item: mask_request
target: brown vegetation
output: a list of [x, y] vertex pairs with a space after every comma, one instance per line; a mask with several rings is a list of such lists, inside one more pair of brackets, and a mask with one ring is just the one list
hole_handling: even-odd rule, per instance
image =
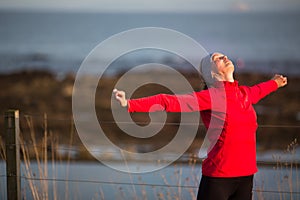
[[[73, 84], [75, 79], [74, 75], [70, 74], [62, 78], [58, 78], [55, 74], [44, 71], [23, 71], [12, 74], [0, 75], [0, 110], [2, 114], [9, 109], [19, 109], [21, 114], [21, 129], [25, 139], [29, 128], [25, 118], [29, 116], [33, 118], [35, 132], [43, 134], [44, 126], [43, 128], [44, 113], [47, 113], [48, 119], [48, 130], [61, 140], [68, 144], [70, 136], [70, 131], [73, 127], [72, 118], [72, 92]], [[267, 98], [261, 101], [256, 107], [258, 114], [258, 122], [260, 126], [258, 130], [258, 142], [262, 149], [279, 148], [285, 147], [289, 142], [298, 137], [299, 129], [299, 112], [300, 108], [299, 99], [299, 89], [300, 78], [294, 77], [290, 77], [288, 86], [272, 94]], [[123, 134], [116, 124], [102, 123], [114, 121], [111, 112], [111, 93], [121, 75], [112, 76], [107, 76], [100, 79], [96, 94], [96, 107], [98, 118], [104, 130], [108, 130], [111, 141], [119, 145], [125, 146], [142, 145], [150, 145], [154, 149], [158, 149], [170, 141], [176, 133], [178, 127], [173, 125], [167, 125], [161, 130], [159, 134], [147, 139], [139, 139]], [[172, 92], [168, 88], [155, 84], [147, 84], [137, 89], [132, 97], [138, 97], [151, 95], [159, 93], [168, 93]], [[238, 74], [236, 76], [240, 84], [252, 85], [267, 80], [272, 77], [256, 74]], [[183, 73], [192, 86], [194, 90], [201, 90], [204, 86], [203, 82], [196, 73]], [[200, 147], [202, 139], [205, 133], [203, 126], [200, 126], [197, 137], [188, 151], [194, 152]], [[150, 118], [148, 114], [140, 113], [130, 115], [136, 122], [149, 123]], [[174, 123], [180, 123], [180, 114], [174, 113], [167, 115], [167, 122]], [[130, 80], [128, 84], [133, 84], [136, 78], [142, 78], [147, 74], [138, 74]], [[161, 79], [166, 78], [167, 74], [163, 74], [158, 71], [156, 79]], [[0, 133], [3, 138], [3, 117], [1, 117], [0, 122], [1, 129]], [[74, 144], [82, 144], [75, 133]], [[177, 84], [175, 79], [173, 84]], [[186, 117], [190, 117], [188, 113]]]

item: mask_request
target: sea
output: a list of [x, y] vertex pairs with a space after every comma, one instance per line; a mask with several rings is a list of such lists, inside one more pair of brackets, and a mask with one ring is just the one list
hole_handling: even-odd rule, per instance
[[[21, 196], [25, 199], [99, 199], [103, 200], [120, 199], [128, 200], [135, 199], [146, 199], [150, 200], [159, 199], [196, 199], [201, 176], [201, 165], [174, 164], [157, 171], [146, 173], [126, 173], [114, 170], [100, 163], [94, 162], [54, 162], [48, 161], [48, 165], [31, 161], [29, 164], [30, 170], [26, 170], [26, 165], [22, 161], [20, 174], [21, 184]], [[259, 172], [255, 174], [253, 184], [253, 199], [265, 199], [269, 200], [296, 199], [300, 199], [299, 184], [299, 173], [297, 167], [284, 166], [284, 164], [275, 164], [272, 166], [258, 166]], [[7, 182], [5, 174], [5, 162], [0, 161], [0, 199], [7, 199]], [[147, 167], [154, 164], [148, 163], [131, 163], [128, 165], [136, 165], [141, 168]]]
[[[201, 13], [126, 13], [64, 12], [0, 10], [0, 73], [10, 73], [15, 71], [36, 69], [53, 71], [59, 73], [77, 72], [85, 58], [99, 45], [111, 37], [122, 32], [138, 28], [155, 27], [170, 29], [181, 33], [191, 38], [201, 45], [208, 52], [221, 52], [227, 55], [236, 63], [237, 71], [245, 71], [258, 72], [270, 74], [279, 73], [296, 76], [300, 74], [300, 59], [299, 55], [300, 49], [300, 28], [299, 24], [300, 12], [267, 12]], [[166, 59], [156, 53], [147, 52], [143, 54], [137, 54], [127, 57], [126, 64], [120, 64], [114, 71], [124, 70], [125, 66], [138, 64], [140, 60], [159, 63]], [[110, 51], [116, 50], [129, 43], [114, 44], [110, 47]], [[197, 51], [189, 53], [197, 59]], [[175, 41], [171, 42], [177, 45], [185, 45]], [[147, 41], [147, 33], [143, 39]], [[107, 58], [111, 55], [107, 50]]]

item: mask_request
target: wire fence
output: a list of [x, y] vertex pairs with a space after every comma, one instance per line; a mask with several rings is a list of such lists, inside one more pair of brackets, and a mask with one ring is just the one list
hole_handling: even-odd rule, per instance
[[[28, 180], [32, 180], [39, 181], [44, 180], [49, 181], [64, 182], [83, 183], [99, 184], [116, 185], [130, 185], [128, 186], [134, 185], [139, 186], [158, 187], [162, 187], [179, 188], [177, 187], [183, 188], [187, 188], [198, 189], [199, 186], [187, 185], [178, 185], [162, 184], [140, 183], [136, 182], [134, 183], [124, 182], [112, 181], [114, 182], [106, 181], [93, 180], [73, 179], [51, 178], [40, 178], [34, 177], [20, 176], [21, 179]], [[300, 193], [300, 192], [296, 192], [272, 190], [265, 190], [255, 189], [252, 191], [256, 192], [273, 193], [292, 194], [290, 193], [299, 195]], [[0, 178], [6, 177], [6, 175], [0, 175]]]
[[[51, 178], [47, 177], [43, 178], [39, 177], [32, 177], [24, 175], [20, 175], [19, 178], [26, 181], [53, 181], [58, 182], [79, 183], [83, 183], [111, 185], [124, 185], [133, 186], [131, 185], [140, 186], [155, 187], [178, 188], [197, 189], [198, 185], [159, 184], [132, 182], [105, 181], [97, 180], [72, 179], [56, 178]], [[73, 152], [77, 152], [83, 145], [72, 145], [67, 146], [61, 146], [51, 147], [51, 151], [64, 151], [68, 153]], [[296, 191], [273, 190], [269, 190], [253, 189], [253, 192], [268, 193], [281, 194], [285, 194], [300, 195], [300, 192]], [[278, 128], [299, 129], [300, 125], [287, 125], [283, 124], [279, 125], [269, 124], [258, 125], [258, 128]], [[151, 124], [158, 125], [165, 125], [176, 126], [180, 125], [193, 126], [205, 126], [201, 123], [186, 123], [164, 122], [151, 122]], [[118, 123], [131, 125], [129, 124], [135, 123], [143, 125], [147, 125], [150, 123], [142, 122], [131, 122], [125, 121], [121, 122], [109, 121], [100, 121], [99, 124], [114, 124]], [[20, 145], [27, 148], [49, 148], [44, 145], [38, 144], [27, 143], [23, 141], [23, 143], [13, 144], [14, 145]], [[71, 124], [73, 123], [72, 117], [68, 118], [48, 118], [47, 116], [47, 120], [53, 120], [60, 121], [65, 123], [68, 122]], [[199, 165], [202, 161], [198, 159], [197, 155], [191, 154], [185, 154], [180, 158], [185, 159], [196, 159]], [[43, 120], [45, 116], [43, 115], [21, 115], [20, 118], [34, 118], [38, 119]], [[275, 164], [281, 163], [277, 161], [273, 162], [263, 161], [259, 161], [258, 164], [266, 165]], [[292, 167], [296, 168], [300, 164], [300, 160], [293, 160]], [[89, 150], [93, 153], [101, 153], [103, 150]], [[0, 179], [8, 176], [5, 174], [0, 174]], [[115, 152], [106, 151], [106, 153], [113, 154], [117, 152]], [[6, 144], [2, 144], [2, 148], [6, 148]]]
[[[49, 121], [62, 121], [64, 122], [69, 121], [70, 123], [73, 121], [73, 117], [72, 116], [68, 117], [63, 116], [59, 117], [55, 117], [44, 114], [20, 114], [20, 119], [24, 118], [30, 118], [44, 120], [45, 118]], [[269, 127], [274, 128], [279, 127], [288, 128], [300, 128], [300, 123], [299, 125], [289, 124], [258, 124], [258, 127]], [[104, 123], [111, 124], [120, 123], [131, 124], [134, 122], [130, 121], [99, 121], [99, 123]], [[151, 123], [160, 124], [179, 125], [183, 123], [179, 123], [161, 122], [153, 122]], [[189, 123], [184, 123], [182, 124], [191, 125], [204, 125], [203, 123], [199, 123], [191, 122]], [[149, 123], [141, 121], [140, 122], [136, 122], [136, 123], [147, 124]], [[0, 114], [0, 118], [4, 118], [4, 114]]]
[[[69, 124], [73, 123], [73, 118], [72, 116], [68, 117], [63, 116], [63, 117], [55, 117], [44, 114], [20, 114], [19, 117], [21, 119], [26, 119], [26, 118], [43, 120], [52, 121], [69, 122]], [[258, 124], [258, 128], [296, 128], [296, 129], [300, 128], [300, 122], [299, 125], [291, 124]], [[197, 125], [204, 126], [204, 124], [200, 122], [166, 122], [156, 121], [152, 121], [151, 124], [160, 125], [177, 125], [175, 126], [182, 125]], [[138, 124], [145, 125], [149, 124], [149, 122], [141, 121], [108, 121], [110, 120], [104, 121], [103, 120], [98, 122], [101, 124], [131, 124], [135, 123]], [[4, 118], [4, 114], [0, 114], [0, 119]]]

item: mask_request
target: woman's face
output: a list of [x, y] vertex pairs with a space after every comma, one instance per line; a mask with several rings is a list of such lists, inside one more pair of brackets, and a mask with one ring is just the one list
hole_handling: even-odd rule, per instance
[[232, 62], [228, 57], [221, 53], [214, 53], [212, 56], [213, 65], [212, 66], [212, 71], [218, 74], [225, 75], [229, 73], [233, 73], [234, 71], [234, 66]]

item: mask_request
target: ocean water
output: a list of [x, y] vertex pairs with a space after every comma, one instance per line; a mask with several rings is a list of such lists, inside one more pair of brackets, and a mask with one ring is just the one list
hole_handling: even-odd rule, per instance
[[[36, 188], [40, 197], [47, 191], [50, 199], [55, 199], [54, 197], [61, 199], [110, 199], [172, 199], [193, 199], [197, 194], [201, 176], [201, 165], [173, 164], [161, 170], [149, 173], [141, 173], [137, 174], [131, 173], [125, 173], [113, 170], [99, 163], [93, 162], [78, 162], [69, 164], [65, 162], [57, 163], [49, 163], [47, 167], [49, 177], [41, 178], [38, 167], [44, 168], [44, 164], [38, 165], [34, 160], [31, 164], [31, 175], [26, 174], [25, 167], [22, 162], [21, 181], [22, 198], [32, 199], [33, 197], [31, 188]], [[259, 172], [255, 174], [254, 180], [253, 193], [254, 199], [272, 199], [276, 200], [285, 199], [299, 199], [300, 195], [298, 186], [299, 178], [297, 168], [285, 168], [279, 169], [275, 167], [269, 167], [259, 166]], [[5, 163], [0, 160], [0, 199], [7, 199], [6, 188]], [[139, 167], [146, 167], [152, 163], [139, 163]], [[35, 187], [29, 185], [30, 181]], [[128, 165], [135, 165], [133, 162]]]
[[[152, 27], [161, 27], [176, 30], [194, 39], [209, 52], [219, 51], [226, 54], [235, 61], [240, 61], [239, 70], [256, 71], [267, 73], [279, 72], [294, 75], [300, 74], [299, 58], [300, 46], [300, 28], [299, 23], [300, 13], [212, 13], [158, 14], [128, 13], [67, 13], [0, 11], [0, 74], [22, 69], [48, 69], [58, 73], [69, 72], [76, 72], [84, 59], [97, 45], [113, 35], [133, 28]], [[127, 65], [132, 65], [143, 56], [139, 55], [127, 58]], [[144, 56], [151, 60], [152, 53], [147, 52]], [[113, 45], [110, 50], [118, 49], [119, 45]], [[187, 52], [196, 57], [198, 52]], [[125, 65], [120, 65], [118, 69], [122, 69]], [[155, 62], [161, 62], [156, 58]]]

